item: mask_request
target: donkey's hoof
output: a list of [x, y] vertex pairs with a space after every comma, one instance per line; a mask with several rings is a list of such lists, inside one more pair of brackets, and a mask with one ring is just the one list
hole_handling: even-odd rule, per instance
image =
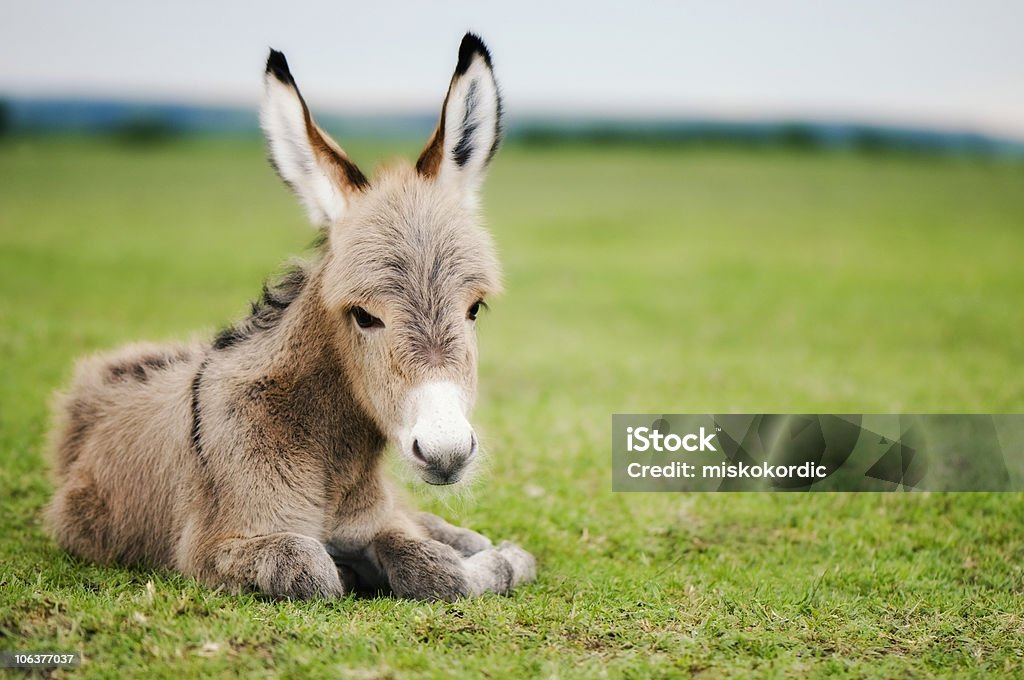
[[468, 557], [483, 551], [494, 548], [493, 544], [490, 539], [474, 531], [467, 529], [462, 529], [454, 539], [451, 545], [464, 557]]
[[512, 567], [513, 574], [511, 586], [513, 587], [534, 581], [536, 577], [536, 559], [532, 555], [513, 542], [505, 541], [498, 546], [497, 550], [509, 563]]
[[290, 536], [276, 544], [276, 552], [268, 562], [261, 575], [260, 582], [261, 589], [272, 597], [301, 600], [338, 598], [346, 593], [337, 567], [319, 542], [302, 536]]

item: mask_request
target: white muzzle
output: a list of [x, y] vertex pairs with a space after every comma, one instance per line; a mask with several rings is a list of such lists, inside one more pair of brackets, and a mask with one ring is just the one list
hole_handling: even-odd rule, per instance
[[452, 382], [425, 383], [412, 390], [409, 397], [406, 423], [411, 423], [411, 427], [403, 433], [400, 443], [403, 452], [411, 461], [426, 483], [436, 485], [453, 484], [461, 479], [469, 463], [478, 450], [478, 442], [472, 427], [466, 417], [468, 405], [460, 388]]

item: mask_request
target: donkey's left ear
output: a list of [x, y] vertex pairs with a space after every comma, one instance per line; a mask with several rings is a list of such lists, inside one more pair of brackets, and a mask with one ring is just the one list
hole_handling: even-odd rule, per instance
[[337, 143], [316, 125], [299, 91], [283, 54], [272, 49], [268, 58], [264, 79], [265, 89], [260, 112], [260, 122], [268, 143], [270, 160], [280, 176], [298, 197], [306, 209], [311, 221], [318, 226], [327, 226], [341, 217], [353, 195], [366, 189], [368, 180]]
[[417, 162], [416, 168], [421, 175], [452, 183], [460, 189], [469, 203], [473, 203], [489, 163], [497, 149], [501, 138], [501, 98], [493, 73], [490, 53], [479, 37], [467, 32], [461, 43], [458, 62], [445, 99], [438, 125]]

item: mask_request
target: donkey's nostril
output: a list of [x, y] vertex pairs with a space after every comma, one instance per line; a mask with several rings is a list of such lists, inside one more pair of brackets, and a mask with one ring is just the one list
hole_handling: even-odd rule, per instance
[[475, 435], [475, 433], [471, 433], [471, 445], [469, 453], [469, 457], [475, 454], [477, 450], [478, 446], [478, 441]]
[[421, 450], [418, 440], [414, 440], [412, 448], [415, 458], [424, 463], [427, 462]]

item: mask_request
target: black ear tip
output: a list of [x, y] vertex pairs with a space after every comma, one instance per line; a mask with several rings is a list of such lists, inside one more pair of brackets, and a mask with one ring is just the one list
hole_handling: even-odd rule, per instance
[[281, 52], [271, 48], [266, 65], [266, 73], [271, 74], [278, 80], [290, 85], [293, 81], [285, 55]]
[[490, 52], [480, 37], [471, 32], [467, 32], [463, 38], [459, 51], [459, 56], [456, 73], [460, 75], [468, 70], [473, 58], [477, 55], [481, 56], [490, 69], [492, 66]]

